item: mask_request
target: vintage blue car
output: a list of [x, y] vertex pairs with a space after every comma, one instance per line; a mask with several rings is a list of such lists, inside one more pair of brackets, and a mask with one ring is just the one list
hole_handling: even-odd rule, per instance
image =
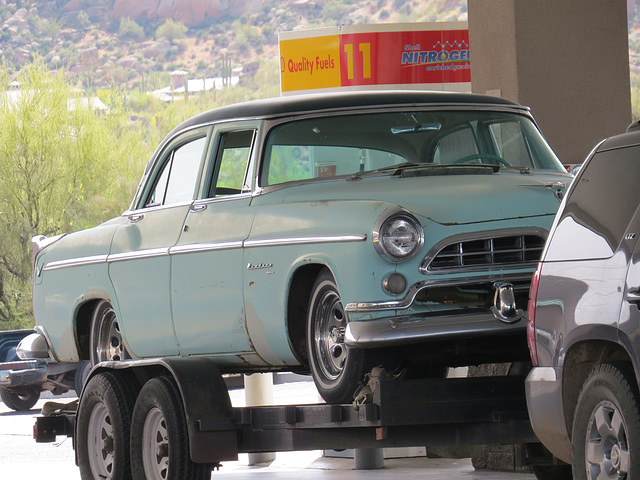
[[530, 281], [564, 188], [572, 180], [542, 137], [527, 108], [502, 99], [473, 94], [381, 91], [306, 95], [249, 102], [212, 110], [185, 121], [168, 135], [151, 158], [129, 211], [94, 228], [66, 235], [34, 238], [34, 308], [37, 332], [46, 338], [51, 359], [67, 362], [178, 356], [212, 357], [223, 372], [294, 371], [311, 373], [322, 396], [329, 402], [350, 402], [358, 382], [376, 364], [418, 375], [440, 375], [445, 367], [528, 359], [524, 320]]

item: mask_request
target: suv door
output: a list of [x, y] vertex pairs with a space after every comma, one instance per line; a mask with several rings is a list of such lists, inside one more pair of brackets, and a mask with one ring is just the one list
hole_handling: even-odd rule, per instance
[[255, 212], [251, 207], [251, 181], [248, 173], [257, 129], [255, 123], [217, 125], [214, 132], [213, 159], [208, 169], [206, 188], [202, 199], [194, 202], [189, 211], [177, 245], [171, 249], [172, 261], [171, 289], [173, 317], [176, 334], [183, 354], [204, 354], [249, 353], [254, 351], [248, 335], [244, 311], [243, 278], [244, 267], [243, 254], [243, 242], [249, 234]]
[[119, 324], [133, 354], [140, 357], [179, 354], [171, 316], [170, 293], [170, 264], [169, 249], [177, 242], [196, 190], [210, 128], [201, 128], [181, 135], [171, 141], [159, 156], [147, 181], [139, 204], [128, 215], [128, 223], [118, 229], [114, 237], [109, 260], [109, 272], [116, 294], [119, 312]]

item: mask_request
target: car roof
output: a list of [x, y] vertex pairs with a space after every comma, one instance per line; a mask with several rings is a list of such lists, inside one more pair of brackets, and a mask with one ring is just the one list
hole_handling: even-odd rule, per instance
[[637, 145], [640, 145], [640, 128], [631, 128], [635, 125], [633, 123], [625, 133], [613, 136], [606, 139], [598, 146], [596, 151], [600, 152], [608, 150]]
[[485, 95], [453, 92], [415, 91], [379, 91], [353, 91], [297, 95], [250, 101], [216, 108], [197, 115], [187, 120], [176, 127], [171, 134], [189, 127], [211, 123], [218, 121], [238, 119], [252, 119], [323, 111], [392, 106], [399, 105], [415, 106], [439, 104], [444, 105], [454, 105], [503, 106], [526, 109], [520, 105], [505, 99]]

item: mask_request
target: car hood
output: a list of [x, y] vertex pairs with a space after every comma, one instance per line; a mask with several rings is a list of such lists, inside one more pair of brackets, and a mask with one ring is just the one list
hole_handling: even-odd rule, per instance
[[477, 223], [555, 214], [559, 208], [561, 195], [556, 194], [558, 189], [565, 190], [573, 178], [569, 175], [551, 173], [533, 174], [509, 173], [495, 173], [488, 175], [460, 175], [403, 177], [396, 175], [372, 177], [363, 177], [357, 180], [340, 179], [309, 184], [289, 189], [284, 202], [360, 200], [381, 201], [401, 206], [414, 214], [444, 225]]

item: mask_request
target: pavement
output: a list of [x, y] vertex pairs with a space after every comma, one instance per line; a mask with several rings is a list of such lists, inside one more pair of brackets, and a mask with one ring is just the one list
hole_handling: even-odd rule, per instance
[[[230, 479], [237, 480], [249, 479], [300, 480], [310, 479], [335, 480], [367, 479], [372, 480], [393, 478], [397, 480], [422, 479], [473, 480], [487, 479], [498, 480], [535, 480], [534, 474], [490, 471], [475, 471], [470, 459], [455, 459], [427, 458], [420, 449], [411, 449], [409, 453], [416, 456], [408, 458], [388, 458], [384, 460], [383, 468], [371, 470], [356, 470], [353, 458], [338, 458], [323, 456], [323, 451], [289, 452], [278, 452], [272, 462], [251, 466], [249, 455], [241, 454], [238, 461], [224, 463], [220, 469], [212, 473], [212, 480]], [[80, 480], [79, 470], [75, 464], [72, 440], [59, 436], [56, 443], [36, 444], [32, 437], [32, 426], [44, 403], [52, 397], [44, 393], [42, 398], [30, 412], [14, 412], [0, 402], [0, 477], [4, 480]], [[312, 382], [294, 380], [274, 385], [273, 398], [275, 404], [301, 404], [318, 402], [318, 395]], [[233, 406], [245, 406], [245, 390], [235, 389], [230, 391]], [[54, 397], [55, 401], [70, 401], [74, 399], [72, 391], [66, 398]]]

